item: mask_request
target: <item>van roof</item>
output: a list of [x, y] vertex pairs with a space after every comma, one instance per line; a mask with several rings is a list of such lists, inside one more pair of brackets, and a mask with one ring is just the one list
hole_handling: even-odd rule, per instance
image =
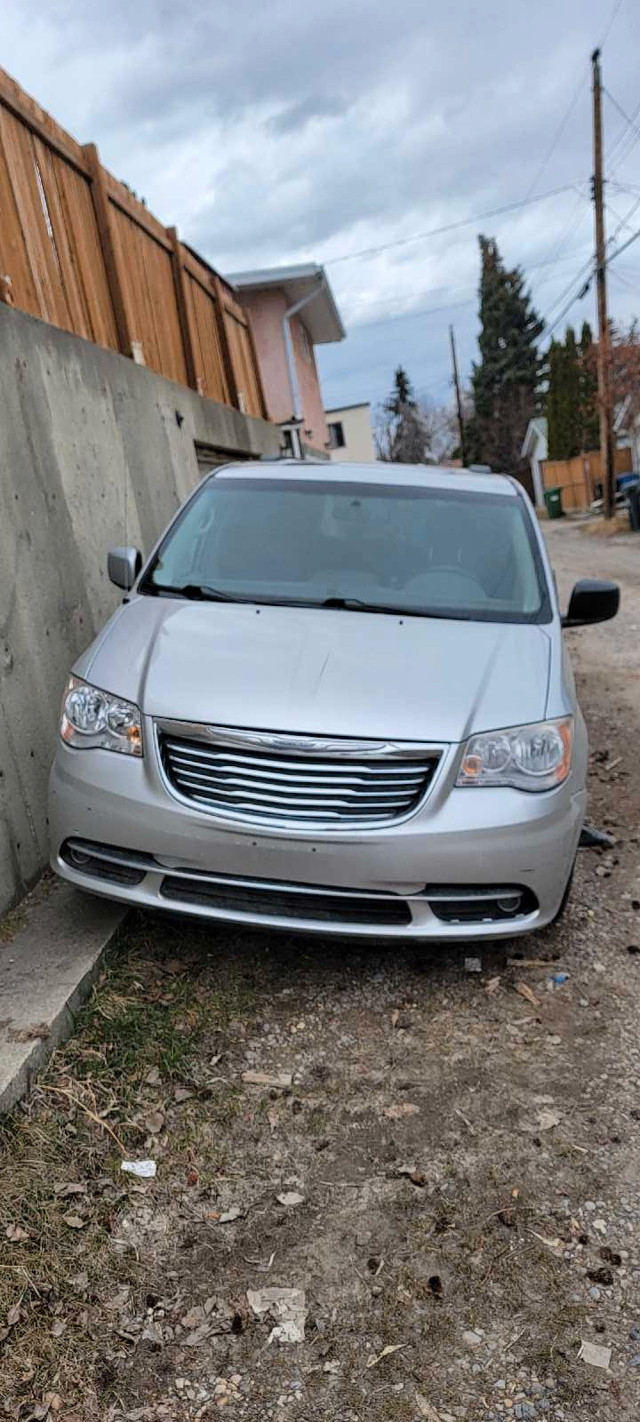
[[386, 485], [415, 486], [434, 489], [454, 489], [463, 491], [517, 497], [517, 489], [511, 479], [504, 475], [477, 473], [457, 467], [415, 465], [379, 462], [371, 463], [342, 463], [327, 461], [309, 461], [284, 458], [277, 460], [263, 460], [245, 463], [236, 463], [216, 468], [209, 477], [219, 479], [246, 477], [268, 480], [276, 478], [280, 480], [289, 476], [310, 481], [362, 483]]

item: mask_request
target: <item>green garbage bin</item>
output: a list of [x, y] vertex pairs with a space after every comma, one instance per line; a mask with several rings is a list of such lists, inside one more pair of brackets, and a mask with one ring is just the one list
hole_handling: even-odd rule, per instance
[[544, 498], [549, 518], [555, 519], [563, 516], [562, 499], [562, 490], [558, 487], [545, 490]]

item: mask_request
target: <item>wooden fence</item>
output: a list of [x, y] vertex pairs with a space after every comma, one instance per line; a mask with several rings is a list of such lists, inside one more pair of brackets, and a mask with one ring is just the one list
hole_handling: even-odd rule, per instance
[[[562, 489], [562, 504], [564, 512], [586, 511], [597, 496], [597, 488], [602, 482], [602, 462], [600, 450], [580, 455], [568, 460], [545, 460], [541, 464], [545, 489], [556, 488]], [[632, 457], [631, 450], [626, 448], [615, 449], [615, 473], [618, 475], [632, 470]]]
[[35, 316], [96, 343], [121, 352], [166, 377], [251, 415], [266, 418], [266, 409], [249, 318], [230, 285], [180, 240], [175, 228], [166, 229], [127, 188], [102, 167], [95, 145], [80, 146], [5, 73], [0, 69], [0, 298]]

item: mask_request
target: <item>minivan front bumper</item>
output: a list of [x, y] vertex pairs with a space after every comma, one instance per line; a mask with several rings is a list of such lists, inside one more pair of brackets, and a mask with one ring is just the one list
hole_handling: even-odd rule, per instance
[[51, 775], [50, 794], [51, 864], [58, 874], [81, 888], [143, 908], [171, 910], [193, 916], [294, 931], [403, 939], [478, 939], [519, 934], [546, 926], [558, 912], [574, 861], [585, 810], [585, 793], [572, 776], [553, 792], [530, 794], [506, 788], [454, 788], [456, 747], [446, 747], [438, 774], [425, 800], [409, 818], [372, 830], [295, 831], [227, 823], [171, 797], [153, 753], [139, 760], [104, 750], [75, 750], [60, 742]]

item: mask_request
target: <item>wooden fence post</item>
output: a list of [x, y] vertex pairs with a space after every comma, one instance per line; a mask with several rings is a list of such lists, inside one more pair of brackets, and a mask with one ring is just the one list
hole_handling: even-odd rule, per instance
[[132, 355], [132, 336], [112, 231], [109, 200], [104, 179], [104, 175], [96, 144], [85, 144], [82, 150], [87, 162], [91, 180], [91, 193], [109, 289], [113, 306], [120, 352], [128, 356]]
[[269, 419], [261, 371], [258, 358], [250, 312], [245, 310], [247, 322], [247, 330], [249, 342], [255, 373], [260, 406], [260, 413], [263, 419]]
[[239, 408], [238, 389], [236, 377], [227, 330], [222, 283], [217, 275], [212, 275], [215, 292], [215, 305], [219, 336], [223, 357], [229, 393], [229, 399], [235, 408]]
[[182, 252], [177, 229], [173, 227], [166, 229], [172, 246], [172, 267], [177, 307], [182, 338], [188, 382], [190, 387], [202, 394], [202, 382], [198, 377], [194, 333], [187, 296], [185, 272], [182, 257]]

